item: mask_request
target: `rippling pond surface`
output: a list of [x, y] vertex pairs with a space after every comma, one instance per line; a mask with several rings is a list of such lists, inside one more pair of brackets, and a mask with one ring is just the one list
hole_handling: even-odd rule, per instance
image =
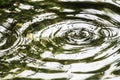
[[16, 0], [9, 3], [10, 4], [1, 5], [0, 8], [0, 80], [120, 80], [120, 0]]

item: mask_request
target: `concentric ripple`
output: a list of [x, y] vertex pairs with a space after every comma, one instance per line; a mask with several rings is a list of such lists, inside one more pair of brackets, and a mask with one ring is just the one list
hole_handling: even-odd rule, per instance
[[[0, 49], [1, 55], [0, 53], [1, 58], [0, 62], [0, 75], [2, 80], [15, 80], [72, 80], [120, 80], [120, 72], [119, 74], [120, 68], [120, 8], [118, 0], [97, 0], [99, 1], [93, 0], [58, 0], [52, 2], [41, 0], [36, 2], [31, 0], [32, 1], [23, 1], [27, 4], [21, 3], [14, 3], [15, 9], [12, 8], [12, 12], [8, 11], [6, 12], [14, 18], [15, 18], [16, 22], [12, 29], [8, 26], [0, 26]], [[20, 9], [21, 4], [24, 6]], [[4, 52], [8, 53], [6, 56]], [[28, 8], [23, 7], [28, 6]]]
[[[82, 20], [69, 20], [67, 21], [61, 22], [50, 26], [42, 30], [38, 33], [36, 34], [40, 34], [40, 38], [45, 40], [46, 39], [49, 43], [49, 41], [54, 41], [53, 46], [54, 44], [57, 45], [58, 45], [62, 43], [62, 45], [58, 47], [61, 48], [62, 48], [63, 52], [59, 54], [54, 55], [54, 57], [53, 58], [62, 60], [67, 59], [73, 60], [89, 58], [93, 57], [93, 60], [96, 55], [102, 55], [99, 52], [103, 51], [105, 49], [109, 51], [109, 48], [116, 46], [114, 45], [110, 46], [112, 47], [108, 47], [112, 44], [111, 43], [115, 41], [120, 37], [119, 32], [120, 30], [116, 28], [108, 26], [108, 25], [103, 24], [99, 22], [97, 23], [93, 21], [94, 22], [86, 22]], [[59, 40], [55, 41], [54, 40], [54, 38], [59, 38]], [[106, 55], [109, 55], [113, 53], [110, 53]], [[41, 43], [44, 44], [44, 43], [45, 42]], [[105, 57], [103, 56], [102, 56], [100, 57]], [[113, 41], [110, 40], [112, 39]], [[56, 43], [59, 42], [61, 43]], [[118, 47], [117, 49], [119, 49]], [[72, 50], [72, 54], [71, 52]], [[55, 53], [57, 53], [56, 51]]]
[[[19, 35], [19, 32], [17, 31], [10, 30], [9, 27], [11, 27], [13, 23], [12, 24], [12, 19], [8, 18], [8, 20], [1, 25], [0, 28], [0, 51], [1, 55], [0, 56], [1, 58], [4, 54], [5, 55], [9, 54], [8, 51], [11, 50], [15, 49], [15, 46], [16, 48], [19, 43], [20, 43], [21, 39]], [[13, 27], [14, 27], [14, 26], [13, 25]], [[7, 54], [5, 54], [5, 53], [6, 53]]]

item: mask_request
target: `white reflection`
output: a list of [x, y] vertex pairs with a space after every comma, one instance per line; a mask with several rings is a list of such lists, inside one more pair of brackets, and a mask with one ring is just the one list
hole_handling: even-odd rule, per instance
[[33, 8], [34, 7], [30, 5], [26, 5], [21, 3], [19, 6], [19, 8], [24, 10], [28, 10]]

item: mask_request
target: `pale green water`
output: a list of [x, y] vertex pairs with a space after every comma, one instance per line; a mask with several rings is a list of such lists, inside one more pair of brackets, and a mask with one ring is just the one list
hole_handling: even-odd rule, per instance
[[120, 80], [120, 0], [39, 0], [35, 1], [27, 0], [21, 1], [15, 1], [10, 3], [5, 6], [0, 6], [0, 80]]

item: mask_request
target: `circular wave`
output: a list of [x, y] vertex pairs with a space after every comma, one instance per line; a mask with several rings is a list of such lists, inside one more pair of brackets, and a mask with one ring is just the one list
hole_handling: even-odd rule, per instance
[[[48, 79], [53, 80], [51, 79], [57, 80], [55, 79], [80, 80], [102, 80], [110, 78], [116, 78], [120, 74], [114, 71], [119, 71], [119, 67], [115, 65], [119, 65], [120, 53], [119, 55], [120, 45], [119, 47], [120, 39], [120, 21], [119, 17], [120, 17], [119, 13], [120, 9], [119, 6], [117, 6], [110, 2], [97, 2], [87, 1], [71, 2], [62, 0], [64, 1], [54, 1], [50, 3], [46, 3], [45, 1], [38, 2], [41, 4], [39, 5], [35, 5], [32, 9], [39, 6], [41, 8], [43, 8], [43, 10], [40, 9], [40, 14], [38, 10], [32, 17], [31, 20], [25, 20], [21, 21], [19, 28], [17, 28], [20, 33], [10, 31], [6, 32], [6, 28], [0, 26], [4, 31], [0, 31], [0, 48], [1, 50], [5, 50], [20, 45], [16, 50], [17, 55], [12, 55], [12, 58], [6, 59], [5, 62], [8, 62], [14, 65], [14, 67], [10, 69], [10, 73], [16, 75], [11, 77], [7, 76], [2, 79], [9, 79], [13, 78], [18, 79], [43, 79], [47, 80]], [[20, 40], [19, 41], [19, 36], [18, 34], [22, 35], [22, 38], [25, 38], [26, 42], [22, 45], [18, 44]], [[2, 63], [0, 63], [4, 66], [7, 66]], [[113, 0], [118, 3], [117, 0]], [[6, 44], [11, 44], [7, 46], [6, 45]], [[44, 7], [46, 6], [51, 6], [49, 7]], [[32, 3], [35, 4], [35, 2]]]
[[[46, 40], [47, 41], [53, 43], [53, 47], [54, 46], [58, 45], [62, 43], [62, 45], [58, 47], [59, 50], [59, 48], [64, 51], [63, 52], [59, 54], [56, 53], [60, 53], [56, 50], [55, 55], [53, 54], [54, 55], [54, 59], [67, 60], [71, 59], [74, 60], [74, 59], [77, 60], [89, 58], [93, 57], [93, 61], [96, 55], [102, 55], [99, 52], [103, 51], [105, 49], [109, 51], [109, 48], [113, 47], [116, 45], [109, 46], [113, 43], [111, 42], [117, 41], [117, 38], [118, 40], [120, 36], [119, 29], [112, 24], [109, 24], [109, 25], [105, 23], [99, 22], [99, 19], [98, 22], [93, 20], [90, 21], [81, 19], [76, 19], [78, 20], [66, 20], [62, 22], [60, 22], [56, 24], [49, 26], [39, 32], [40, 36], [41, 42]], [[56, 38], [58, 38], [59, 39], [55, 41]], [[106, 55], [109, 55], [113, 53], [110, 53]], [[89, 52], [91, 53], [89, 56]], [[86, 55], [87, 53], [88, 55], [87, 57]], [[99, 58], [103, 57], [105, 56], [102, 56]], [[45, 42], [41, 43], [44, 44], [44, 43]], [[89, 14], [88, 15], [89, 17]], [[52, 42], [53, 41], [55, 42]], [[45, 43], [46, 45], [46, 42]], [[54, 51], [54, 48], [53, 49]], [[70, 54], [71, 53], [73, 54]], [[85, 54], [85, 57], [84, 55]], [[63, 56], [65, 57], [62, 57]]]
[[[18, 45], [19, 43], [20, 45], [21, 39], [21, 38], [19, 34], [19, 32], [10, 30], [5, 27], [1, 26], [0, 27], [0, 50], [1, 54], [0, 57], [4, 55], [6, 55], [10, 53], [8, 51], [12, 50], [16, 50], [15, 49]], [[5, 54], [6, 51], [7, 54]]]

